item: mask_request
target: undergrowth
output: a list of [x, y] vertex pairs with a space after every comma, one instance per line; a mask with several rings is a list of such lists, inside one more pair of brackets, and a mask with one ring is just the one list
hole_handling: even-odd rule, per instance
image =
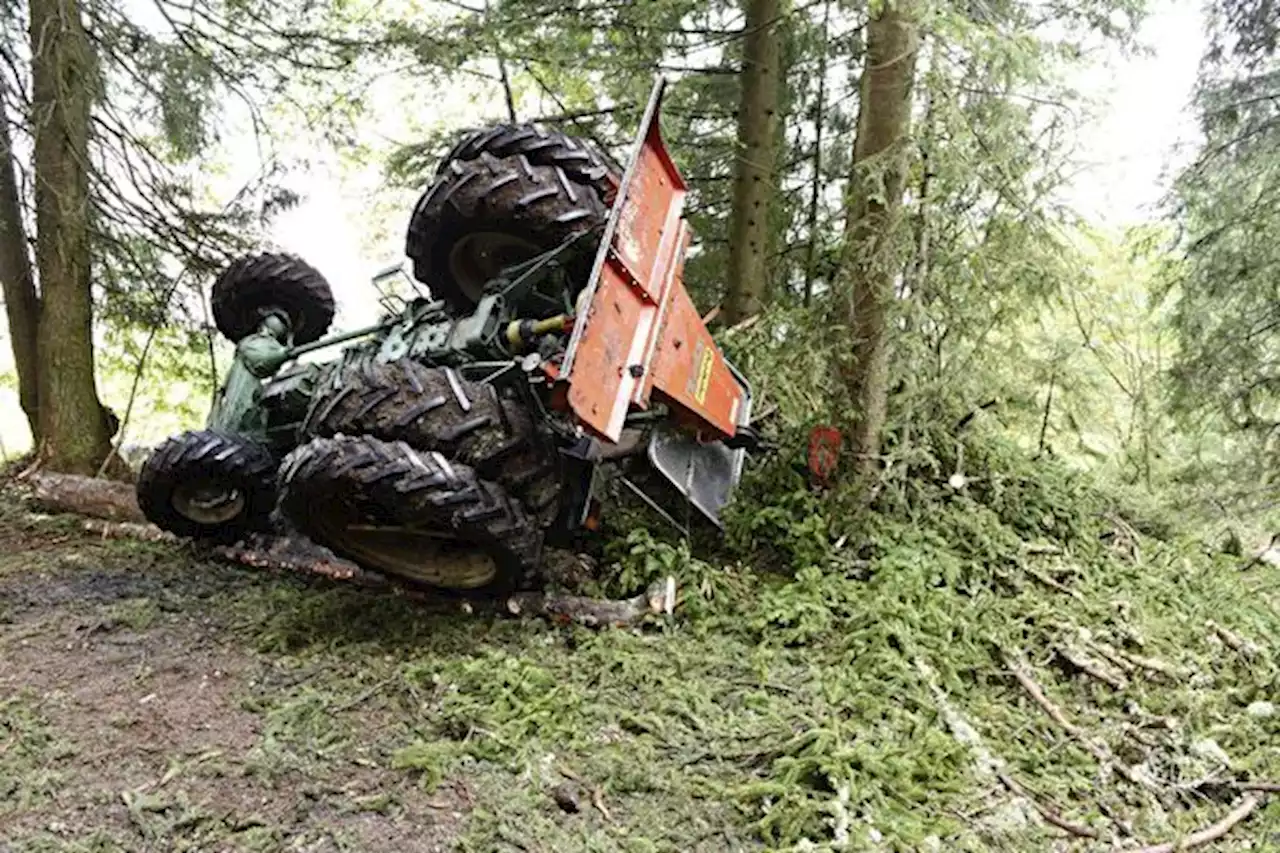
[[[279, 676], [250, 690], [243, 703], [263, 720], [248, 772], [281, 781], [339, 760], [357, 760], [411, 776], [433, 797], [464, 788], [469, 803], [457, 850], [793, 851], [810, 850], [1038, 850], [1175, 839], [1222, 818], [1248, 781], [1280, 779], [1280, 716], [1272, 705], [1280, 694], [1280, 573], [1182, 534], [1159, 510], [1049, 458], [1033, 459], [988, 419], [952, 412], [894, 435], [885, 472], [869, 491], [847, 478], [829, 492], [813, 488], [804, 469], [806, 428], [828, 417], [818, 390], [796, 381], [757, 388], [762, 404], [775, 404], [779, 452], [748, 467], [719, 549], [695, 548], [658, 528], [629, 525], [610, 544], [594, 593], [627, 596], [670, 574], [680, 580], [681, 607], [643, 629], [595, 631], [445, 611], [342, 587], [272, 579], [231, 590], [218, 604], [226, 629]], [[1238, 839], [1276, 839], [1280, 813], [1271, 805], [1254, 813]], [[3, 705], [0, 724], [40, 729], [21, 706]], [[569, 782], [580, 786], [578, 809], [561, 810], [551, 793]], [[147, 631], [152, 610], [133, 603], [116, 615]], [[1097, 836], [1070, 835], [1040, 818], [1045, 809]], [[1029, 679], [1069, 725], [1054, 720], [1025, 686]]]
[[0, 770], [0, 814], [30, 807], [46, 800], [56, 792], [60, 776], [57, 763], [72, 755], [40, 712], [38, 701], [34, 697], [20, 694], [0, 699]]
[[[1053, 836], [1022, 793], [1030, 789], [1043, 807], [1071, 812], [1102, 837], [1173, 836], [1190, 831], [1230, 800], [1233, 783], [1278, 776], [1280, 759], [1271, 739], [1280, 726], [1266, 704], [1277, 695], [1275, 649], [1279, 580], [1270, 566], [1242, 574], [1240, 558], [1180, 531], [1159, 499], [1135, 489], [1114, 487], [1051, 457], [1033, 458], [989, 419], [955, 410], [893, 434], [884, 471], [874, 484], [847, 477], [830, 490], [814, 489], [805, 470], [804, 435], [812, 424], [837, 417], [810, 387], [774, 384], [780, 452], [750, 467], [727, 514], [725, 548], [695, 556], [686, 544], [655, 530], [631, 530], [613, 551], [616, 562], [607, 588], [617, 594], [674, 573], [687, 591], [682, 632], [751, 650], [751, 659], [803, 666], [814, 689], [801, 704], [784, 691], [771, 699], [805, 711], [788, 721], [766, 700], [776, 725], [769, 749], [761, 749], [731, 796], [771, 850], [825, 844], [849, 847], [1018, 849]], [[1050, 699], [1085, 735], [1058, 726], [1012, 675], [1013, 665], [1025, 665]], [[1023, 787], [1017, 793], [990, 777], [975, 750], [1008, 769]], [[1024, 805], [1020, 821], [985, 819], [1000, 799]], [[980, 744], [960, 738], [944, 717], [956, 712]], [[1081, 660], [1114, 673], [1109, 683], [1081, 669]], [[1244, 652], [1222, 637], [1249, 637]], [[1146, 786], [1114, 776], [1125, 767]], [[1273, 827], [1277, 813], [1270, 809], [1259, 822]], [[761, 359], [759, 341], [744, 350]]]
[[[1278, 777], [1280, 754], [1268, 746], [1280, 725], [1257, 710], [1276, 693], [1277, 577], [1272, 569], [1241, 574], [1239, 559], [1204, 549], [1199, 542], [1151, 537], [1167, 529], [1106, 494], [1091, 478], [1052, 461], [1034, 460], [978, 423], [964, 437], [949, 436], [928, 454], [933, 463], [889, 478], [871, 507], [849, 492], [821, 493], [809, 485], [794, 447], [751, 469], [729, 514], [725, 550], [702, 554], [658, 529], [634, 529], [615, 543], [601, 590], [626, 595], [672, 573], [685, 591], [680, 617], [656, 635], [570, 633], [571, 657], [541, 649], [474, 649], [466, 659], [430, 670], [438, 692], [436, 711], [395, 759], [434, 786], [456, 772], [532, 772], [540, 756], [565, 756], [617, 794], [639, 802], [655, 794], [725, 805], [766, 849], [1040, 849], [1062, 835], [1039, 818], [1033, 803], [982, 770], [993, 759], [1044, 807], [1064, 812], [1102, 837], [1178, 837], [1217, 817], [1232, 795], [1225, 782]], [[1130, 666], [1119, 689], [1081, 672], [1070, 658], [1099, 657], [1099, 647], [1168, 667], [1168, 673]], [[1020, 661], [1089, 741], [1059, 727], [1012, 677], [1012, 661]], [[481, 838], [545, 816], [518, 797], [490, 817]], [[1214, 621], [1258, 647], [1248, 656], [1225, 644], [1210, 623]], [[655, 846], [620, 843], [619, 849], [698, 849], [670, 837]], [[1152, 780], [1146, 788], [1116, 777], [1118, 765]], [[1255, 828], [1275, 825], [1273, 809], [1256, 818]], [[955, 714], [977, 739], [957, 736]], [[1098, 761], [1094, 738], [1114, 760]]]

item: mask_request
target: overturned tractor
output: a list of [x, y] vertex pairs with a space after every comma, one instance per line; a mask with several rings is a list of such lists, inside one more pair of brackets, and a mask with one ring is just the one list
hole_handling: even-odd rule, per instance
[[[216, 327], [238, 347], [205, 428], [170, 438], [149, 457], [138, 479], [138, 498], [146, 516], [177, 535], [225, 542], [274, 527], [289, 527], [346, 558], [407, 583], [454, 590], [496, 592], [537, 584], [543, 542], [571, 539], [597, 526], [602, 496], [619, 486], [680, 527], [693, 515], [716, 525], [754, 445], [749, 384], [719, 352], [680, 279], [690, 233], [682, 214], [687, 187], [663, 145], [658, 121], [664, 83], [657, 82], [624, 173], [584, 141], [537, 126], [501, 126], [471, 133], [450, 151], [411, 216], [406, 249], [415, 277], [431, 294], [383, 298], [385, 317], [372, 327], [325, 337], [335, 312], [331, 288], [318, 272], [293, 255], [262, 254], [233, 263], [212, 286]], [[301, 362], [310, 352], [340, 346], [331, 362]]]

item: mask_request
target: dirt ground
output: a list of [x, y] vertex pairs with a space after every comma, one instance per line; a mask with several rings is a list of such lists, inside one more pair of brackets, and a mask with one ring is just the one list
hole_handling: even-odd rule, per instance
[[[652, 725], [619, 722], [642, 709], [636, 693], [646, 688], [661, 709], [668, 700], [647, 672], [672, 654], [648, 632], [600, 632], [466, 612], [455, 602], [432, 606], [335, 582], [264, 572], [201, 559], [183, 545], [101, 539], [82, 531], [76, 518], [34, 517], [22, 509], [0, 506], [0, 853], [108, 851], [536, 851], [591, 850], [698, 851], [759, 849], [733, 805], [701, 799], [685, 760], [659, 760]], [[623, 657], [637, 665], [619, 668], [610, 687], [577, 662], [584, 657], [608, 671]], [[685, 684], [669, 682], [681, 703]]]
[[8, 530], [0, 560], [0, 794], [0, 832], [4, 850], [370, 850], [439, 851], [450, 849], [469, 804], [465, 786], [445, 786], [429, 795], [407, 774], [387, 768], [384, 714], [357, 695], [336, 706], [315, 707], [315, 713], [351, 720], [359, 734], [351, 750], [327, 751], [321, 746], [291, 760], [289, 755], [299, 744], [282, 743], [259, 699], [326, 673], [295, 666], [288, 658], [255, 652], [223, 603], [264, 582], [246, 572], [213, 564], [194, 565], [195, 572], [165, 571], [158, 553], [98, 544], [78, 537], [16, 536]]

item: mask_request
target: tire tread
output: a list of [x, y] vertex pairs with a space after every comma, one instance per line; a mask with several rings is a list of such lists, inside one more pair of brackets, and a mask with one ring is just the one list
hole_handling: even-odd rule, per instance
[[293, 326], [294, 344], [305, 344], [320, 339], [328, 329], [335, 315], [335, 305], [331, 287], [320, 272], [295, 255], [284, 253], [260, 253], [239, 258], [231, 263], [215, 280], [211, 294], [211, 305], [216, 327], [229, 340], [237, 342], [257, 330], [263, 311], [276, 306], [287, 313]]
[[[139, 473], [136, 485], [138, 503], [144, 515], [159, 527], [177, 535], [199, 539], [234, 540], [249, 532], [267, 530], [275, 503], [276, 458], [266, 446], [244, 437], [213, 430], [191, 430], [169, 438], [150, 455]], [[172, 505], [173, 492], [183, 481], [212, 475], [224, 477], [246, 494], [246, 507], [239, 517], [216, 527], [200, 525], [177, 512]]]
[[[526, 514], [520, 503], [497, 484], [481, 479], [472, 467], [446, 460], [438, 453], [423, 453], [401, 441], [385, 441], [368, 435], [340, 436], [314, 439], [294, 450], [281, 466], [278, 485], [281, 512], [304, 534], [315, 536], [308, 523], [310, 509], [318, 500], [338, 494], [358, 497], [369, 510], [395, 523], [447, 530], [487, 550], [499, 566], [498, 576], [485, 590], [497, 592], [534, 585], [538, 577], [543, 535], [539, 525]], [[323, 542], [319, 543], [338, 551], [341, 543]]]
[[321, 381], [309, 415], [301, 427], [305, 437], [332, 437], [338, 435], [367, 435], [387, 441], [403, 441], [419, 451], [438, 452], [478, 471], [482, 478], [498, 483], [522, 501], [542, 525], [551, 522], [561, 491], [559, 458], [554, 448], [545, 445], [526, 409], [500, 397], [493, 387], [457, 379], [471, 406], [467, 412], [457, 400], [443, 368], [431, 368], [408, 358], [382, 363], [366, 356], [332, 366], [328, 377]]

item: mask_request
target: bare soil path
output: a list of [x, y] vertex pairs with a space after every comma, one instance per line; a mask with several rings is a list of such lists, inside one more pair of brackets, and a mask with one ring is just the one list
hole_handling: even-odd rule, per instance
[[[377, 710], [351, 708], [360, 721], [350, 749], [334, 750], [293, 737], [297, 726], [271, 719], [272, 697], [330, 673], [280, 655], [255, 651], [237, 603], [268, 580], [215, 564], [166, 568], [166, 549], [97, 543], [74, 534], [54, 536], [7, 530], [0, 542], [0, 835], [6, 850], [373, 850], [438, 851], [450, 849], [466, 804], [461, 793], [447, 786], [429, 795], [410, 775], [391, 769], [383, 759], [392, 746], [382, 737]], [[313, 713], [327, 718], [338, 712], [316, 705]]]

